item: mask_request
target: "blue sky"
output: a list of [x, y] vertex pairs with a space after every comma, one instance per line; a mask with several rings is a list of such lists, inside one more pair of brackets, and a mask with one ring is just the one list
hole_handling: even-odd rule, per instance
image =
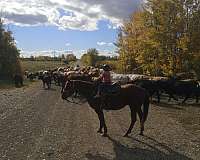
[[[13, 34], [17, 42], [17, 46], [21, 49], [28, 52], [25, 54], [33, 54], [30, 52], [39, 51], [47, 51], [52, 50], [59, 51], [59, 50], [63, 51], [68, 50], [72, 50], [77, 56], [82, 52], [83, 52], [89, 48], [96, 48], [101, 51], [113, 52], [115, 51], [115, 47], [112, 42], [115, 42], [117, 38], [117, 34], [118, 30], [116, 29], [109, 29], [107, 26], [107, 22], [103, 21], [102, 21], [100, 22], [99, 23], [99, 30], [95, 31], [80, 31], [67, 29], [65, 30], [58, 30], [57, 27], [53, 26], [46, 27], [44, 26], [26, 27], [22, 27], [13, 25], [9, 25], [9, 27], [13, 32]], [[101, 43], [104, 42], [108, 44], [103, 45], [105, 43]]]
[[26, 0], [28, 1], [20, 0], [6, 0], [2, 1], [0, 0], [0, 9], [2, 12], [2, 17], [6, 23], [13, 32], [17, 45], [24, 56], [37, 55], [52, 55], [52, 51], [56, 50], [56, 54], [66, 53], [66, 51], [71, 51], [79, 57], [89, 48], [97, 48], [99, 52], [105, 55], [115, 55], [116, 48], [113, 44], [117, 39], [118, 28], [124, 20], [128, 18], [130, 14], [140, 7], [141, 0], [85, 0]]

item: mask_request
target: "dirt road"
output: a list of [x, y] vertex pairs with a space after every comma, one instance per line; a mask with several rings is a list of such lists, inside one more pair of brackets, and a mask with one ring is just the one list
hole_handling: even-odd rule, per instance
[[119, 111], [115, 111], [105, 112], [106, 121], [108, 128], [109, 137], [105, 138], [96, 133], [99, 123], [96, 115], [93, 110], [89, 108], [87, 104], [81, 106], [67, 103], [60, 98], [60, 92], [59, 88], [54, 86], [52, 90], [43, 90], [40, 83], [36, 83], [32, 87], [24, 89], [6, 90], [0, 91], [0, 160], [80, 160], [141, 160], [145, 159], [160, 160], [179, 160], [200, 159], [200, 106], [196, 105], [181, 106], [169, 104], [151, 105], [148, 119], [146, 124], [144, 137], [139, 136], [139, 125], [138, 120], [129, 139], [122, 137], [130, 123], [130, 115], [128, 107]]

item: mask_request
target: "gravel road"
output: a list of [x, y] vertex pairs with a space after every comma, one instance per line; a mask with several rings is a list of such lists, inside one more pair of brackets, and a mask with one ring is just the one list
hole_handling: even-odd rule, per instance
[[53, 86], [52, 90], [43, 90], [41, 83], [36, 83], [28, 88], [24, 88], [9, 90], [0, 90], [0, 160], [90, 160], [149, 160], [189, 160], [191, 159], [200, 160], [200, 105], [189, 105], [181, 106], [173, 104], [151, 104], [148, 119], [146, 123], [145, 132], [143, 137], [138, 135], [139, 131], [139, 122], [137, 121], [132, 134], [129, 138], [122, 137], [129, 126], [130, 122], [130, 114], [128, 106], [120, 111], [113, 111], [105, 112], [105, 116], [108, 129], [109, 137], [105, 138], [96, 133], [99, 123], [95, 113], [87, 104], [79, 105], [70, 104], [60, 98], [60, 88]]

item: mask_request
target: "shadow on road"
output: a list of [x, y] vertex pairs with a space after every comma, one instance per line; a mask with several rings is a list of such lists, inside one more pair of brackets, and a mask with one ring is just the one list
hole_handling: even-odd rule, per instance
[[[164, 144], [159, 142], [154, 139], [149, 137], [145, 137], [145, 139], [149, 142], [150, 140], [150, 143], [144, 142], [134, 138], [131, 138], [131, 140], [141, 143], [146, 147], [142, 148], [138, 148], [138, 147], [131, 148], [122, 144], [118, 141], [110, 137], [107, 138], [113, 143], [113, 149], [115, 153], [115, 157], [114, 160], [132, 160], [136, 159], [143, 160], [192, 160], [192, 159], [173, 150]], [[99, 154], [87, 153], [86, 156], [89, 160], [110, 160], [110, 158], [102, 154]]]
[[189, 107], [200, 108], [200, 103], [185, 103], [187, 104], [182, 104], [183, 107]]
[[170, 104], [162, 102], [158, 103], [152, 103], [152, 104], [157, 106], [155, 107], [159, 107], [172, 109], [179, 110], [183, 110], [182, 106], [175, 106], [175, 104]]
[[153, 102], [151, 103], [157, 107], [165, 108], [179, 110], [183, 110], [186, 108], [184, 107], [189, 107], [200, 108], [200, 103], [193, 103], [195, 102], [186, 103], [182, 104], [184, 103], [169, 104], [171, 103], [162, 102], [158, 103], [157, 102]]

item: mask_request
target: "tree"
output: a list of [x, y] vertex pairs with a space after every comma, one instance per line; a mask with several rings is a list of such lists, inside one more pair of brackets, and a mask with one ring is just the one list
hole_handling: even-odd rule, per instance
[[67, 54], [65, 58], [68, 62], [76, 61], [77, 59], [75, 55], [73, 54]]
[[32, 54], [30, 57], [30, 61], [34, 61], [35, 59], [35, 58]]
[[147, 74], [156, 75], [174, 75], [179, 72], [186, 72], [190, 71], [194, 68], [196, 64], [192, 62], [194, 62], [196, 58], [200, 51], [200, 1], [194, 0], [147, 0], [143, 8], [143, 10], [133, 13], [129, 20], [124, 22], [124, 24], [119, 33], [117, 45], [118, 49], [119, 57], [119, 61], [120, 65], [124, 67], [125, 72], [135, 70], [139, 68], [139, 72]]
[[5, 28], [3, 24], [3, 22], [0, 18], [0, 77], [3, 79], [8, 79], [12, 78], [14, 74], [21, 74], [22, 72], [22, 70], [20, 64], [19, 57], [20, 53], [16, 46], [14, 39], [12, 36], [12, 32], [8, 30], [5, 30]]
[[61, 56], [61, 59], [65, 59], [65, 55], [63, 53]]
[[89, 66], [95, 66], [97, 61], [98, 61], [98, 57], [99, 53], [95, 48], [90, 48], [92, 49], [88, 49], [87, 53], [82, 56], [81, 59], [82, 63]]

